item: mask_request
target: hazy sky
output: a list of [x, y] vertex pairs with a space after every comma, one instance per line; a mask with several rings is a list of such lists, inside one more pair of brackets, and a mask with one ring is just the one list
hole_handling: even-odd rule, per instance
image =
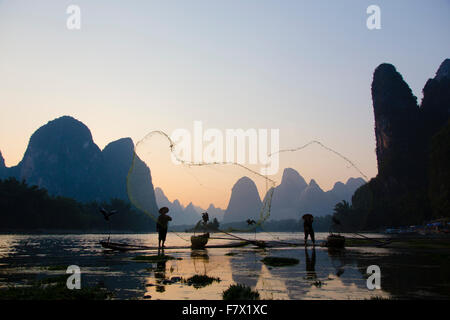
[[[220, 1], [43, 1], [0, 1], [0, 149], [8, 166], [16, 165], [22, 157], [31, 134], [48, 121], [63, 115], [71, 115], [87, 125], [100, 148], [121, 137], [131, 137], [136, 143], [152, 130], [160, 129], [169, 133], [178, 128], [192, 129], [194, 120], [201, 120], [206, 128], [279, 128], [281, 148], [292, 148], [314, 140], [319, 140], [350, 158], [371, 178], [377, 174], [370, 88], [373, 71], [381, 62], [393, 63], [420, 100], [425, 81], [434, 75], [441, 62], [450, 56], [450, 0], [420, 1], [407, 0], [387, 1], [264, 1], [260, 0]], [[209, 172], [211, 168], [194, 174], [194, 179], [206, 181], [217, 188], [215, 193], [188, 186], [186, 181], [175, 175], [169, 177], [171, 165], [154, 166], [150, 163], [155, 186], [161, 186], [171, 200], [178, 198], [186, 205], [191, 200], [204, 206], [211, 202], [225, 207], [233, 181], [221, 180]], [[315, 146], [299, 153], [283, 156], [280, 174], [273, 178], [279, 180], [283, 167], [290, 166], [298, 170], [307, 181], [313, 177], [326, 191], [338, 180], [344, 181], [359, 174], [337, 157]], [[71, 31], [66, 28], [66, 7], [76, 3], [81, 9], [81, 30]], [[368, 30], [366, 26], [366, 9], [371, 3], [381, 7], [381, 30]], [[264, 193], [264, 185], [259, 183], [260, 194]], [[237, 177], [246, 173], [235, 171]], [[168, 152], [163, 148], [158, 153]]]

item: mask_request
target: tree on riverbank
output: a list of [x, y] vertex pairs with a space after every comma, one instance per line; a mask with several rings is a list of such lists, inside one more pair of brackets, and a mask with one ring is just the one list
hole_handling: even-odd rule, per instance
[[[150, 216], [132, 207], [130, 203], [119, 199], [112, 199], [108, 202], [96, 202], [82, 203], [70, 198], [49, 195], [46, 189], [27, 185], [24, 181], [20, 182], [14, 178], [0, 180], [0, 218], [2, 222], [0, 226], [0, 232], [23, 232], [61, 230], [87, 232], [111, 230], [120, 231], [132, 231], [137, 232], [154, 231], [155, 223]], [[119, 213], [110, 220], [110, 227], [99, 212], [100, 207], [110, 210], [114, 208]]]

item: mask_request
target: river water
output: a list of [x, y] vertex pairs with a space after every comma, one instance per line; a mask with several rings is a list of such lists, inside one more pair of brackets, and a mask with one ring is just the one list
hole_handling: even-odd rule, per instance
[[[357, 299], [388, 298], [392, 299], [427, 298], [449, 299], [450, 295], [450, 271], [442, 262], [440, 258], [429, 254], [381, 248], [366, 247], [350, 248], [340, 251], [329, 250], [320, 246], [271, 248], [265, 250], [252, 247], [190, 250], [190, 233], [169, 233], [166, 246], [186, 246], [186, 249], [166, 249], [165, 254], [177, 258], [163, 263], [136, 262], [133, 257], [141, 255], [153, 255], [155, 252], [114, 252], [101, 248], [99, 241], [106, 239], [106, 235], [97, 234], [63, 235], [0, 235], [0, 287], [27, 285], [36, 280], [65, 274], [64, 266], [77, 265], [81, 270], [81, 286], [101, 284], [111, 291], [113, 299], [222, 299], [222, 292], [232, 284], [238, 283], [247, 285], [258, 291], [263, 299]], [[150, 246], [157, 246], [157, 234], [115, 234], [111, 236], [111, 241]], [[194, 275], [205, 275], [221, 279], [200, 289], [181, 282], [171, 283], [167, 280], [177, 277], [186, 279]], [[303, 233], [260, 233], [255, 236], [259, 240], [273, 240], [291, 242], [301, 241]], [[366, 268], [371, 265], [379, 265], [381, 272], [381, 289], [368, 290]], [[293, 266], [269, 267], [260, 261], [267, 256], [296, 258], [300, 263]], [[209, 244], [223, 244], [229, 240], [210, 240]], [[254, 239], [255, 235], [247, 233], [237, 236]], [[316, 233], [318, 240], [326, 238], [327, 233]], [[48, 270], [52, 266], [59, 270]]]

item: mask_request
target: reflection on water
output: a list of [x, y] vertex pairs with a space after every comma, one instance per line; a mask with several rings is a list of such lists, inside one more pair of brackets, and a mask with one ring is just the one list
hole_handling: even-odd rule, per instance
[[309, 251], [307, 247], [305, 247], [305, 257], [306, 275], [307, 273], [306, 279], [312, 280], [316, 281], [317, 277], [315, 270], [316, 256], [316, 251], [314, 246], [312, 249], [312, 256], [310, 257]]
[[[49, 266], [66, 266], [74, 264], [80, 266], [82, 273], [82, 285], [88, 286], [101, 282], [113, 293], [115, 299], [221, 299], [223, 291], [235, 283], [245, 284], [259, 291], [262, 299], [367, 299], [373, 297], [409, 298], [414, 297], [449, 297], [450, 270], [435, 256], [413, 254], [386, 249], [363, 248], [342, 250], [330, 250], [319, 247], [296, 247], [260, 249], [249, 247], [200, 250], [182, 249], [166, 249], [165, 253], [177, 259], [157, 263], [139, 262], [132, 260], [133, 256], [156, 253], [142, 252], [112, 252], [101, 248], [99, 241], [104, 239], [104, 235], [0, 235], [0, 287], [12, 284], [22, 285], [41, 278], [65, 273], [64, 268], [48, 270]], [[138, 245], [155, 246], [156, 234], [132, 235], [112, 235], [111, 241], [121, 241]], [[366, 286], [366, 268], [373, 264], [379, 265], [382, 272], [382, 290], [369, 291]], [[260, 261], [266, 256], [272, 256], [296, 258], [300, 261], [298, 265], [282, 267], [268, 267]], [[205, 275], [221, 279], [203, 287], [190, 286], [185, 280], [195, 275]], [[293, 233], [279, 233], [268, 235], [258, 235], [258, 239], [271, 241], [274, 237], [283, 241], [300, 240], [303, 234]], [[171, 246], [188, 246], [190, 234], [169, 234], [167, 244]], [[226, 243], [226, 240], [215, 240], [214, 244]], [[327, 235], [318, 233], [318, 239], [322, 239]]]

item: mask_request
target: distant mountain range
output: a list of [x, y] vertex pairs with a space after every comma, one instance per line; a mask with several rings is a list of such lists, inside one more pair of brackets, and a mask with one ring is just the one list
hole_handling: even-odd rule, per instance
[[[274, 190], [271, 205], [270, 220], [284, 220], [293, 219], [298, 220], [301, 214], [308, 212], [316, 216], [324, 216], [333, 213], [333, 208], [338, 202], [345, 200], [351, 203], [353, 192], [366, 182], [361, 178], [350, 178], [346, 183], [336, 182], [332, 189], [324, 192], [313, 178], [308, 185], [302, 176], [295, 170], [291, 168], [285, 168], [281, 182]], [[197, 223], [201, 218], [201, 212], [208, 212], [211, 219], [217, 218], [223, 224], [244, 221], [248, 219], [259, 220], [263, 203], [259, 195], [256, 185], [253, 180], [247, 177], [242, 177], [233, 186], [229, 202], [226, 210], [216, 208], [212, 203], [206, 210], [191, 203], [184, 208], [178, 200], [169, 201], [160, 187], [155, 189], [156, 200], [159, 207], [166, 206], [170, 209], [170, 215], [174, 218], [173, 225], [191, 225]]]
[[[94, 143], [89, 129], [81, 122], [69, 116], [64, 116], [49, 122], [33, 133], [23, 158], [18, 165], [10, 168], [5, 167], [3, 157], [0, 161], [0, 178], [14, 177], [20, 180], [24, 180], [30, 185], [35, 185], [47, 189], [50, 194], [68, 197], [84, 202], [95, 201], [108, 201], [112, 198], [118, 198], [124, 200], [130, 200], [127, 191], [127, 176], [132, 162], [134, 151], [134, 144], [130, 138], [121, 139], [110, 143], [102, 150]], [[134, 167], [130, 177], [131, 193], [135, 204], [149, 212], [157, 212], [157, 208], [150, 170], [143, 161], [136, 157]]]
[[[167, 206], [170, 210], [170, 214], [174, 219], [172, 225], [193, 225], [201, 219], [201, 213], [207, 211], [211, 220], [216, 218], [223, 223], [242, 221], [249, 219], [258, 220], [262, 204], [256, 185], [249, 177], [243, 177], [237, 181], [233, 187], [227, 209], [216, 208], [212, 203], [205, 209], [190, 203], [185, 207], [177, 200], [170, 202], [160, 187], [154, 190], [150, 170], [147, 165], [136, 156], [133, 169], [129, 177], [129, 188], [127, 193], [127, 176], [133, 160], [134, 144], [130, 138], [124, 138], [110, 143], [102, 150], [94, 143], [89, 129], [81, 122], [69, 116], [64, 116], [49, 122], [33, 133], [23, 158], [17, 166], [7, 168], [0, 152], [0, 178], [13, 177], [25, 181], [30, 185], [35, 185], [47, 189], [51, 195], [70, 197], [82, 202], [99, 201], [108, 201], [113, 198], [131, 201], [138, 207], [156, 215], [158, 207]], [[308, 185], [298, 172], [288, 167], [284, 172], [280, 185], [276, 187], [273, 194], [271, 216], [271, 220], [298, 219], [301, 212], [309, 212], [318, 215], [331, 214], [335, 204], [342, 200], [350, 201], [353, 192], [365, 182], [361, 179], [349, 179], [346, 184], [337, 182], [332, 190], [324, 192], [313, 179]]]
[[201, 218], [201, 213], [208, 212], [211, 221], [216, 217], [220, 222], [222, 219], [225, 211], [223, 209], [217, 208], [212, 204], [206, 209], [196, 206], [191, 202], [186, 207], [182, 206], [178, 199], [172, 202], [167, 198], [162, 189], [157, 187], [155, 190], [156, 201], [159, 207], [165, 206], [169, 208], [169, 215], [173, 218], [172, 225], [189, 225], [196, 224]]
[[[343, 200], [351, 202], [353, 192], [366, 182], [361, 178], [350, 178], [345, 184], [341, 182], [337, 182], [331, 190], [324, 192], [313, 178], [308, 185], [302, 176], [295, 170], [291, 168], [286, 168], [283, 173], [281, 184], [273, 189], [270, 215], [269, 220], [275, 220], [298, 219], [304, 213], [310, 213], [317, 216], [321, 216], [332, 214], [335, 204]], [[229, 204], [227, 208], [223, 219], [223, 223], [243, 221], [250, 218], [256, 220], [260, 219], [260, 212], [262, 204], [254, 182], [249, 177], [243, 177], [237, 181], [232, 190]], [[270, 193], [265, 195], [265, 200]]]
[[[449, 148], [450, 126], [450, 59], [446, 59], [439, 68], [434, 78], [428, 80], [423, 90], [423, 98], [420, 106], [408, 85], [392, 64], [382, 64], [375, 69], [372, 85], [372, 97], [375, 122], [376, 151], [378, 167], [378, 175], [367, 183], [362, 178], [351, 178], [345, 183], [337, 182], [331, 190], [324, 192], [313, 178], [308, 184], [296, 170], [289, 168], [284, 170], [281, 183], [273, 189], [273, 193], [270, 220], [298, 219], [305, 212], [320, 216], [332, 214], [334, 205], [343, 200], [354, 202], [346, 214], [340, 216], [346, 224], [354, 224], [356, 230], [377, 228], [388, 225], [396, 226], [422, 223], [432, 218], [448, 217], [450, 210], [449, 196], [450, 192]], [[115, 198], [130, 201], [140, 209], [156, 214], [159, 206], [168, 206], [174, 218], [174, 224], [194, 224], [199, 220], [201, 212], [208, 211], [212, 219], [216, 217], [224, 223], [240, 222], [249, 219], [258, 220], [262, 204], [256, 185], [249, 177], [241, 177], [233, 187], [226, 211], [211, 205], [205, 210], [191, 203], [184, 208], [177, 200], [170, 202], [161, 189], [154, 190], [150, 170], [144, 162], [134, 155], [134, 144], [130, 138], [124, 138], [110, 143], [102, 150], [94, 143], [89, 129], [81, 122], [69, 116], [64, 116], [49, 122], [33, 133], [23, 158], [17, 166], [7, 168], [0, 152], [0, 178], [14, 177], [46, 189], [52, 195], [70, 197], [82, 202], [105, 201]], [[134, 160], [133, 172], [127, 175]]]

